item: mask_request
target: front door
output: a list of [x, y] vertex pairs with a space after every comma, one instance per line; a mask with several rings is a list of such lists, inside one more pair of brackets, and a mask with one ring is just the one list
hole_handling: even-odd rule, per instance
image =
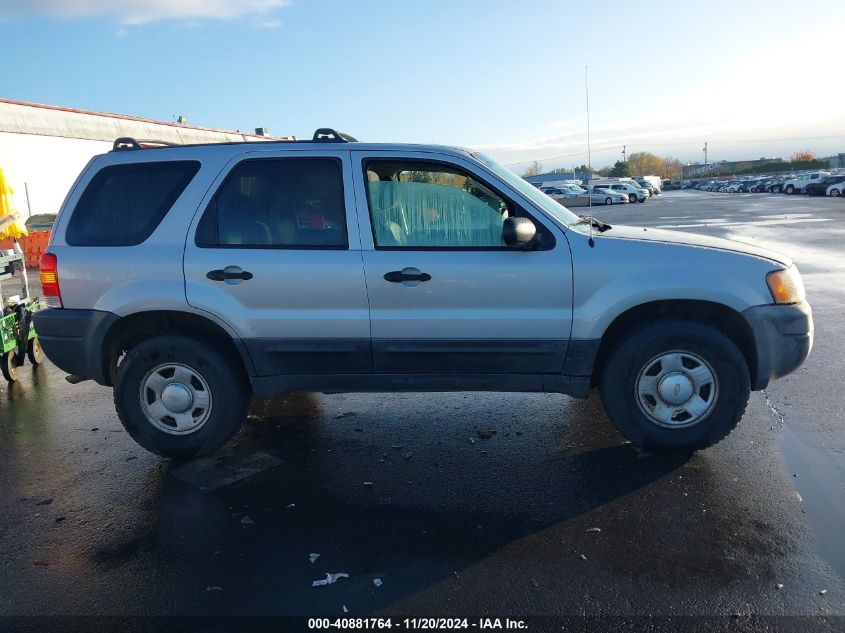
[[[561, 374], [571, 327], [572, 277], [568, 243], [560, 230], [548, 221], [528, 212], [513, 191], [468, 159], [439, 154], [353, 151], [352, 156], [365, 272], [370, 303], [374, 373], [433, 374]], [[536, 250], [519, 250], [505, 246], [501, 228], [506, 217], [529, 216], [539, 230]]]
[[213, 314], [228, 324], [245, 343], [258, 375], [334, 373], [367, 373], [372, 371], [368, 308], [354, 198], [352, 193], [348, 151], [287, 150], [281, 151], [252, 151], [230, 163], [213, 185], [189, 232], [184, 261], [187, 300], [191, 306]]

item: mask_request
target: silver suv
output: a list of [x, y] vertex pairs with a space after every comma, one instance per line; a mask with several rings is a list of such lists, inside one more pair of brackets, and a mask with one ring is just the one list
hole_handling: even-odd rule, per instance
[[683, 233], [609, 225], [571, 212], [516, 175], [481, 154], [451, 147], [360, 143], [334, 130], [320, 129], [312, 141], [221, 144], [165, 147], [119, 138], [113, 152], [93, 158], [71, 190], [57, 218], [40, 274], [48, 308], [34, 315], [44, 352], [75, 381], [90, 379], [113, 388], [115, 405], [124, 427], [143, 447], [165, 456], [188, 458], [213, 452], [240, 429], [251, 396], [263, 398], [287, 391], [444, 391], [559, 392], [583, 399], [597, 385], [609, 417], [630, 441], [653, 450], [691, 450], [710, 446], [725, 437], [741, 419], [750, 393], [799, 367], [811, 349], [814, 327], [799, 273], [785, 256], [748, 245]]

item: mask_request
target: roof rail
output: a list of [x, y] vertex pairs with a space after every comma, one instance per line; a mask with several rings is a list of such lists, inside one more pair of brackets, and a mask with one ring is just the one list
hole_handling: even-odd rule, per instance
[[144, 139], [136, 139], [129, 137], [120, 137], [114, 141], [113, 147], [113, 151], [119, 151], [143, 149], [147, 147], [176, 146], [179, 144], [160, 140]]
[[315, 131], [312, 140], [314, 142], [336, 142], [340, 143], [353, 142], [357, 142], [357, 139], [348, 134], [337, 131], [331, 128], [320, 128]]

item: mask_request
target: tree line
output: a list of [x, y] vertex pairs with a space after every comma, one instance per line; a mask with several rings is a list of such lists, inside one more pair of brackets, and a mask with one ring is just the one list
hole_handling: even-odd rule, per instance
[[[595, 173], [607, 177], [640, 177], [648, 175], [657, 175], [663, 179], [680, 180], [682, 172], [682, 164], [678, 159], [670, 157], [660, 157], [649, 152], [635, 152], [630, 155], [626, 161], [616, 161], [613, 166], [596, 170], [592, 170], [587, 164], [573, 167], [576, 173]], [[527, 177], [543, 173], [542, 162], [533, 160], [523, 171], [522, 176]], [[568, 173], [574, 170], [564, 168], [553, 169], [551, 173]]]

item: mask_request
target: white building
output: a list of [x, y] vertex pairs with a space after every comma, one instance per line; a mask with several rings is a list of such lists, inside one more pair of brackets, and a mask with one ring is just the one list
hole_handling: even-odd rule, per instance
[[116, 138], [123, 137], [181, 143], [233, 142], [274, 140], [265, 135], [225, 131], [157, 121], [124, 115], [108, 114], [10, 100], [0, 98], [0, 166], [15, 193], [13, 201], [22, 217], [45, 213], [57, 213], [71, 185], [92, 156], [110, 151]]

